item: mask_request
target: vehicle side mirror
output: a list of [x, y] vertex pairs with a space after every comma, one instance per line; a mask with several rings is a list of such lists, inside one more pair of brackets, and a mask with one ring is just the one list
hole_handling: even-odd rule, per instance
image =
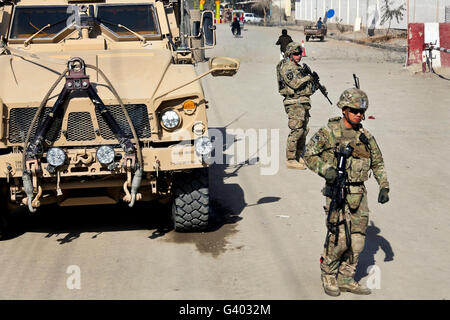
[[203, 11], [202, 14], [200, 24], [200, 29], [203, 34], [205, 47], [206, 46], [213, 47], [216, 43], [215, 33], [216, 27], [214, 24], [213, 13], [212, 11]]
[[234, 76], [237, 72], [239, 68], [241, 62], [237, 59], [228, 57], [214, 57], [209, 60], [209, 67], [212, 72], [211, 71], [212, 76]]

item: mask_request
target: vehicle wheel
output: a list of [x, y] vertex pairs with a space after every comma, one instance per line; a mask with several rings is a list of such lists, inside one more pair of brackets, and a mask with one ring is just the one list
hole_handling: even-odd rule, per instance
[[323, 42], [324, 41], [324, 37], [322, 37], [324, 36], [320, 37], [320, 41]]
[[174, 230], [178, 232], [199, 231], [203, 230], [208, 226], [209, 212], [209, 191], [208, 168], [203, 168], [199, 169], [194, 169], [192, 172], [175, 174], [172, 188], [174, 197], [172, 208], [172, 219]]
[[5, 214], [3, 213], [4, 212], [0, 213], [0, 240], [2, 240], [7, 237], [8, 226], [8, 222], [6, 218], [7, 218]]
[[10, 232], [11, 226], [10, 215], [10, 211], [7, 205], [6, 193], [4, 192], [4, 188], [0, 188], [2, 189], [0, 193], [0, 240], [7, 238]]
[[306, 36], [306, 42], [308, 42], [310, 38], [310, 36]]

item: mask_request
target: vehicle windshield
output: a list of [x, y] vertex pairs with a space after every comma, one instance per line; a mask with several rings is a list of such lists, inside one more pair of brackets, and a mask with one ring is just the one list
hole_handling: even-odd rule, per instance
[[43, 28], [47, 25], [51, 25], [35, 36], [35, 38], [53, 38], [64, 29], [68, 27], [69, 19], [72, 13], [68, 11], [68, 6], [20, 6], [15, 8], [14, 16], [11, 28], [10, 39], [26, 39], [28, 38]]
[[159, 34], [158, 24], [155, 22], [156, 18], [154, 9], [152, 4], [140, 4], [138, 5], [98, 5], [97, 10], [97, 19], [107, 28], [119, 36], [131, 36], [135, 37], [131, 32], [118, 26], [120, 24], [141, 35], [152, 35]]

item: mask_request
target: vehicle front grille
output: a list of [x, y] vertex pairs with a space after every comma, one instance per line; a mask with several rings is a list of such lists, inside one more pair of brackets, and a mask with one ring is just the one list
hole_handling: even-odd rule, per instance
[[[126, 104], [125, 107], [130, 117], [136, 131], [137, 136], [140, 138], [149, 138], [151, 134], [147, 110], [147, 106], [144, 104]], [[119, 126], [123, 131], [128, 138], [132, 139], [133, 137], [132, 133], [125, 116], [122, 110], [120, 105], [108, 105], [107, 107]], [[99, 124], [99, 129], [102, 137], [107, 140], [116, 138], [105, 121], [100, 114], [96, 108], [96, 113]]]
[[[70, 112], [68, 115], [67, 130], [67, 141], [86, 141], [95, 140], [95, 134], [93, 121], [89, 112]], [[34, 107], [27, 108], [13, 108], [10, 110], [9, 131], [9, 141], [12, 143], [24, 143], [28, 129], [38, 108]], [[125, 107], [131, 119], [139, 138], [149, 138], [151, 134], [146, 104], [127, 104]], [[133, 135], [120, 105], [110, 105], [106, 106], [117, 123], [128, 138], [132, 139]], [[115, 136], [97, 109], [95, 110], [100, 134], [104, 140], [116, 140]], [[46, 140], [55, 141], [59, 139], [61, 134], [62, 120], [62, 116], [57, 116], [49, 131], [46, 136]], [[44, 110], [32, 130], [30, 140], [35, 136], [37, 126], [41, 123], [45, 116], [50, 112], [51, 108], [47, 106]]]
[[95, 140], [95, 134], [91, 116], [89, 112], [71, 112], [68, 117], [67, 138], [68, 141], [78, 141]]
[[[14, 108], [10, 110], [9, 131], [9, 139], [11, 143], [23, 143], [25, 139], [33, 118], [38, 108], [36, 107], [32, 107], [30, 108]], [[60, 135], [62, 121], [62, 117], [57, 116], [54, 122], [46, 136], [46, 139], [52, 141], [59, 139]], [[46, 115], [50, 112], [51, 108], [49, 107], [44, 109], [35, 125], [33, 126], [30, 139], [31, 139], [35, 136], [37, 127], [42, 121]]]

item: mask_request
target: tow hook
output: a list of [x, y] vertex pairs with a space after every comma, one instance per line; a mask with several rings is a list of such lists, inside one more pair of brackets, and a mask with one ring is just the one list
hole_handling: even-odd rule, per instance
[[[132, 180], [131, 179], [131, 169], [133, 165], [133, 161], [131, 159], [127, 159], [127, 179], [123, 185], [123, 189], [125, 194], [122, 201], [129, 202], [129, 207], [133, 207], [136, 200], [142, 200], [142, 194], [138, 192], [142, 179], [143, 170], [140, 168], [137, 169]], [[131, 194], [128, 188], [128, 187], [131, 187]]]
[[34, 192], [33, 181], [32, 176], [30, 171], [24, 171], [22, 178], [23, 180], [24, 190], [27, 196], [27, 197], [23, 199], [23, 203], [28, 206], [29, 211], [33, 213], [37, 211], [37, 209], [36, 208], [40, 206], [40, 203], [39, 198], [40, 198], [42, 194], [42, 190], [41, 185], [37, 187], [38, 191], [36, 196], [33, 200]]

